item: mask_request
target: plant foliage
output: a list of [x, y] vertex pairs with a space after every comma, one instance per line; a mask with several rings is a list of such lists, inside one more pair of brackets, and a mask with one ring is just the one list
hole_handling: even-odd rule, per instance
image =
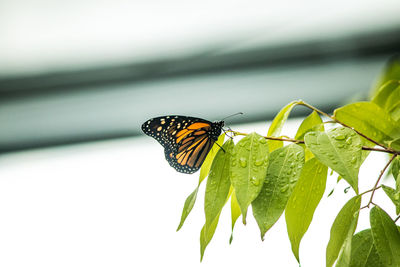
[[[185, 202], [178, 230], [181, 228], [194, 205], [201, 182], [207, 177], [204, 205], [205, 222], [200, 234], [201, 259], [216, 230], [222, 209], [229, 199], [232, 222], [232, 234], [230, 240], [232, 242], [234, 226], [240, 216], [244, 225], [251, 206], [252, 213], [259, 227], [262, 240], [284, 212], [286, 221], [288, 235], [294, 256], [300, 264], [299, 250], [302, 239], [310, 225], [317, 207], [325, 193], [329, 169], [343, 178], [354, 191], [356, 195], [345, 204], [336, 217], [331, 227], [330, 238], [326, 248], [326, 266], [379, 266], [400, 266], [400, 234], [396, 222], [399, 218], [394, 219], [372, 200], [376, 190], [383, 190], [393, 203], [396, 210], [394, 217], [400, 213], [400, 58], [394, 58], [385, 69], [371, 95], [371, 100], [353, 103], [338, 108], [330, 115], [300, 100], [291, 102], [278, 113], [269, 128], [267, 137], [254, 133], [242, 133], [230, 130], [231, 137], [224, 143], [225, 135], [222, 135], [207, 157], [201, 169], [198, 185]], [[368, 154], [373, 151], [386, 153], [391, 157], [377, 178], [374, 186], [360, 193], [359, 182], [359, 170]], [[307, 106], [312, 113], [302, 121], [294, 138], [281, 136], [281, 131], [292, 110], [298, 105]], [[370, 209], [370, 229], [366, 229], [355, 234], [359, 213], [368, 211]], [[395, 188], [380, 183], [387, 168], [394, 179]], [[365, 206], [361, 206], [362, 197], [368, 201]]]

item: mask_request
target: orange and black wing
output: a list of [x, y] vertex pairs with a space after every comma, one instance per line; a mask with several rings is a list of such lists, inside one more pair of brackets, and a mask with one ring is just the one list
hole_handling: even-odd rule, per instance
[[221, 132], [222, 127], [221, 123], [214, 123], [198, 118], [182, 116], [166, 116], [164, 117], [159, 117], [149, 120], [142, 125], [142, 130], [148, 135], [156, 139], [164, 147], [166, 159], [173, 168], [180, 172], [187, 173], [194, 173], [200, 168], [215, 141]]

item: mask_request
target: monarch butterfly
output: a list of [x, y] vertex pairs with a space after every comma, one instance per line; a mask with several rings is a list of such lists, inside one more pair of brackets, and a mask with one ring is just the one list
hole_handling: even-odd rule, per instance
[[174, 116], [163, 116], [150, 119], [141, 125], [142, 130], [145, 134], [154, 138], [164, 147], [165, 157], [169, 164], [179, 172], [191, 174], [199, 170], [207, 155], [214, 143], [218, 138], [221, 133], [224, 122], [224, 120], [212, 122], [199, 118], [184, 116]]

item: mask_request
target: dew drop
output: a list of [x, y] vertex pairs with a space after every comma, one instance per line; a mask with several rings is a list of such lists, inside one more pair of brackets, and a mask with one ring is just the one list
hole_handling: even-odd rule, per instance
[[287, 191], [289, 187], [290, 186], [286, 185], [282, 187], [280, 191], [282, 192], [282, 193]]
[[343, 140], [347, 137], [345, 136], [347, 135], [339, 134], [335, 136], [335, 139], [338, 140]]
[[399, 200], [400, 198], [400, 193], [396, 193], [395, 195], [394, 193], [394, 200]]
[[267, 143], [265, 139], [266, 138], [260, 138], [259, 140], [261, 144], [266, 144]]
[[243, 157], [239, 159], [240, 166], [244, 168], [247, 166], [247, 162], [246, 158], [243, 158]]
[[286, 154], [284, 152], [280, 152], [279, 156], [282, 157]]
[[354, 155], [351, 160], [351, 162], [353, 165], [356, 161], [357, 159]]
[[255, 161], [254, 164], [256, 166], [260, 166], [264, 163], [262, 159], [259, 159]]
[[256, 186], [258, 186], [260, 183], [260, 179], [258, 179], [258, 178], [253, 176], [251, 179], [251, 183]]
[[352, 143], [352, 139], [350, 137], [346, 139], [346, 143], [349, 145], [353, 144]]

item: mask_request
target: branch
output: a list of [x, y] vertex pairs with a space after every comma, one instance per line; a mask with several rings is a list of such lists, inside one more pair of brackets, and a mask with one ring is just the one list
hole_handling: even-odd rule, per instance
[[[399, 151], [395, 151], [391, 149], [385, 148], [373, 148], [365, 146], [362, 146], [362, 150], [373, 151], [380, 152], [391, 153], [389, 154], [399, 155], [400, 153]], [[283, 138], [281, 137], [263, 136], [264, 138], [268, 140], [281, 141], [285, 141], [289, 142], [298, 143], [304, 144], [305, 142], [302, 140], [293, 139], [288, 137]], [[234, 134], [235, 135], [247, 136], [249, 134], [230, 130], [229, 130], [225, 132], [230, 132]]]
[[298, 104], [301, 105], [305, 106], [327, 117], [340, 124], [345, 127], [349, 128], [353, 130], [359, 135], [363, 137], [373, 143], [389, 151], [393, 151], [390, 153], [395, 154], [399, 154], [395, 151], [393, 150], [368, 137], [362, 133], [353, 128], [338, 120], [334, 117], [322, 111], [303, 101], [299, 101]]
[[[373, 188], [370, 190], [368, 191], [372, 191], [368, 204], [363, 207], [364, 208], [368, 207], [369, 209], [370, 204], [375, 204], [372, 202], [375, 191], [378, 189], [378, 185], [380, 181], [383, 176], [384, 173], [393, 160], [395, 159], [398, 154], [393, 154], [393, 155], [387, 163], [383, 169], [384, 170], [381, 170], [380, 174]], [[368, 192], [367, 190], [366, 192]]]

